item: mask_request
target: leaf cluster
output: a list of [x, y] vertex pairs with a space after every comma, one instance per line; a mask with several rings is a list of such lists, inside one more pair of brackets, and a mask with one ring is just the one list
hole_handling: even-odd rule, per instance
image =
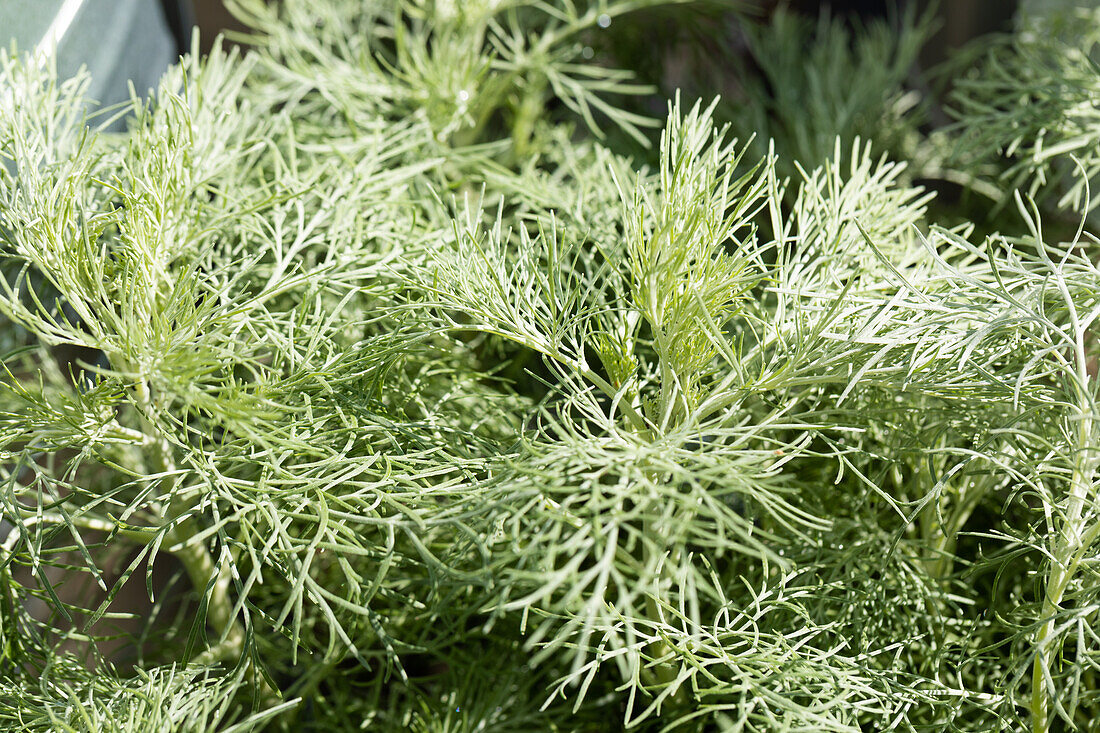
[[[63, 81], [32, 58], [0, 53], [0, 303], [5, 346], [0, 404], [0, 729], [85, 731], [418, 730], [993, 730], [1087, 728], [1100, 712], [1097, 688], [1100, 513], [1095, 320], [1100, 316], [1100, 274], [1087, 218], [1066, 238], [1044, 230], [1046, 178], [1005, 183], [1004, 233], [976, 237], [973, 225], [938, 226], [936, 200], [906, 172], [940, 158], [939, 143], [919, 133], [902, 84], [930, 21], [905, 18], [900, 31], [820, 20], [809, 63], [794, 56], [814, 25], [784, 14], [748, 31], [759, 77], [742, 65], [749, 105], [733, 116], [719, 103], [674, 97], [657, 123], [621, 100], [647, 91], [611, 62], [617, 23], [637, 11], [693, 12], [653, 1], [235, 0], [251, 48], [184, 56], [146, 100], [134, 97], [125, 134], [88, 108], [86, 75]], [[1056, 116], [1067, 136], [1029, 176], [1087, 149], [1088, 116], [1050, 105], [983, 104], [980, 97], [1007, 79], [981, 70], [958, 90], [964, 115], [989, 115], [954, 133], [960, 145], [988, 146], [1021, 115]], [[1026, 34], [994, 53], [1073, 88], [1082, 75], [1026, 53]], [[630, 156], [652, 125], [661, 128], [645, 161]]]

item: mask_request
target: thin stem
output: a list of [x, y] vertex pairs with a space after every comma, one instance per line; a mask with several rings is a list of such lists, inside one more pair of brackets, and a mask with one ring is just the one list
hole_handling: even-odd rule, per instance
[[[206, 597], [206, 619], [221, 640], [218, 645], [206, 651], [199, 659], [211, 656], [220, 660], [230, 659], [240, 654], [244, 639], [244, 632], [233, 611], [234, 606], [229, 592], [230, 582], [228, 565], [216, 563], [203, 542], [195, 539], [199, 529], [192, 518], [185, 517], [174, 525], [166, 535], [167, 549], [180, 560], [195, 590], [202, 593], [210, 592]], [[173, 497], [167, 514], [171, 518], [185, 516], [191, 507], [183, 505], [184, 500], [172, 491], [176, 468], [169, 442], [162, 436], [152, 441], [152, 454], [160, 472], [169, 477], [166, 494]], [[157, 433], [150, 416], [153, 406], [153, 400], [147, 380], [140, 380], [135, 389], [139, 410], [146, 428], [146, 434], [151, 436]]]
[[111, 534], [119, 534], [143, 544], [147, 544], [153, 539], [154, 535], [150, 533], [141, 531], [121, 529], [112, 521], [95, 517], [87, 517], [77, 516], [67, 517], [57, 513], [50, 512], [38, 514], [28, 512], [28, 516], [22, 519], [21, 523], [14, 526], [0, 547], [7, 555], [12, 549], [26, 530], [38, 524], [49, 523], [70, 525], [83, 529]]
[[512, 142], [513, 146], [513, 155], [516, 161], [520, 161], [528, 155], [531, 139], [534, 129], [534, 125], [541, 115], [544, 107], [545, 99], [545, 82], [540, 82], [532, 85], [523, 96], [517, 110], [513, 126]]
[[1036, 635], [1035, 644], [1036, 649], [1032, 669], [1032, 689], [1031, 712], [1033, 733], [1047, 733], [1050, 729], [1049, 716], [1050, 712], [1049, 691], [1045, 678], [1049, 659], [1053, 656], [1047, 648], [1052, 643], [1056, 620], [1066, 591], [1080, 562], [1084, 539], [1092, 533], [1087, 532], [1082, 536], [1080, 522], [1093, 482], [1097, 459], [1092, 448], [1095, 442], [1093, 431], [1093, 402], [1090, 396], [1090, 378], [1085, 347], [1085, 335], [1064, 282], [1059, 278], [1058, 284], [1069, 307], [1072, 328], [1074, 332], [1074, 387], [1077, 394], [1079, 414], [1073, 467], [1061, 530], [1050, 561], [1051, 567], [1040, 616], [1043, 621]]

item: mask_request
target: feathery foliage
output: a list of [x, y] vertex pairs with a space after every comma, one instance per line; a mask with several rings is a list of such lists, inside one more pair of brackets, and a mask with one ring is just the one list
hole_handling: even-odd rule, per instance
[[[4, 344], [0, 405], [0, 731], [549, 730], [1086, 730], [1099, 714], [1100, 407], [1095, 331], [1100, 305], [1097, 240], [1084, 217], [1071, 228], [1053, 200], [1086, 212], [1095, 169], [1088, 43], [1100, 34], [1100, 15], [1076, 14], [1063, 32], [1007, 37], [954, 93], [960, 122], [948, 132], [969, 168], [943, 172], [1004, 196], [993, 235], [976, 237], [974, 224], [939, 226], [940, 204], [906, 172], [940, 156], [904, 84], [931, 20], [857, 26], [784, 14], [746, 28], [755, 68], [740, 59], [741, 109], [674, 96], [662, 121], [639, 114], [652, 90], [636, 82], [613, 34], [630, 12], [694, 13], [694, 3], [650, 1], [234, 0], [250, 47], [188, 55], [128, 111], [128, 132], [111, 134], [85, 97], [86, 75], [63, 81], [32, 57], [0, 53], [0, 311]], [[1020, 157], [990, 178], [998, 151]]]

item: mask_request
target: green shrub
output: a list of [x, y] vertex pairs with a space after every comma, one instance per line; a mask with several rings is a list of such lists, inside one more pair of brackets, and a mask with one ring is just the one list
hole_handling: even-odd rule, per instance
[[[852, 27], [839, 20], [723, 16], [712, 4], [634, 0], [285, 0], [235, 0], [250, 49], [189, 54], [130, 114], [127, 134], [103, 132], [110, 110], [90, 113], [84, 76], [65, 81], [31, 57], [0, 54], [0, 302], [4, 367], [0, 398], [0, 509], [6, 527], [0, 569], [0, 729], [16, 731], [659, 730], [1087, 730], [1100, 715], [1100, 474], [1096, 321], [1100, 291], [1089, 187], [1096, 170], [1097, 13], [1052, 17], [999, 41], [952, 92], [953, 126], [933, 130], [906, 76], [931, 26], [928, 18]], [[669, 100], [664, 121], [646, 115], [655, 93], [631, 74], [634, 45], [615, 36], [634, 12], [670, 20], [708, 12], [716, 48], [729, 28], [747, 28], [748, 54], [693, 60], [738, 70], [732, 99]], [[688, 58], [672, 42], [634, 65], [650, 71]]]

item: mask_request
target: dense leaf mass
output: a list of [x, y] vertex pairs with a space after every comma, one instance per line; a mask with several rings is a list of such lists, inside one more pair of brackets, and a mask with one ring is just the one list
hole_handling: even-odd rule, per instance
[[[1096, 329], [1100, 291], [1089, 182], [1097, 176], [1100, 13], [1085, 10], [1027, 20], [971, 66], [947, 100], [955, 123], [936, 126], [927, 86], [906, 87], [931, 18], [865, 24], [737, 14], [709, 3], [648, 0], [235, 0], [246, 50], [193, 51], [127, 110], [96, 110], [85, 97], [87, 76], [61, 80], [39, 57], [0, 52], [0, 730], [98, 732], [678, 730], [961, 731], [1088, 729], [1100, 715], [1100, 424]], [[743, 41], [708, 59], [685, 55], [676, 34], [636, 65], [621, 34], [647, 19], [678, 20], [718, 48], [733, 28]], [[732, 97], [696, 101], [634, 74], [697, 63], [699, 80], [737, 69]], [[107, 132], [114, 114], [127, 114], [127, 133]], [[664, 120], [650, 113], [668, 96]]]

